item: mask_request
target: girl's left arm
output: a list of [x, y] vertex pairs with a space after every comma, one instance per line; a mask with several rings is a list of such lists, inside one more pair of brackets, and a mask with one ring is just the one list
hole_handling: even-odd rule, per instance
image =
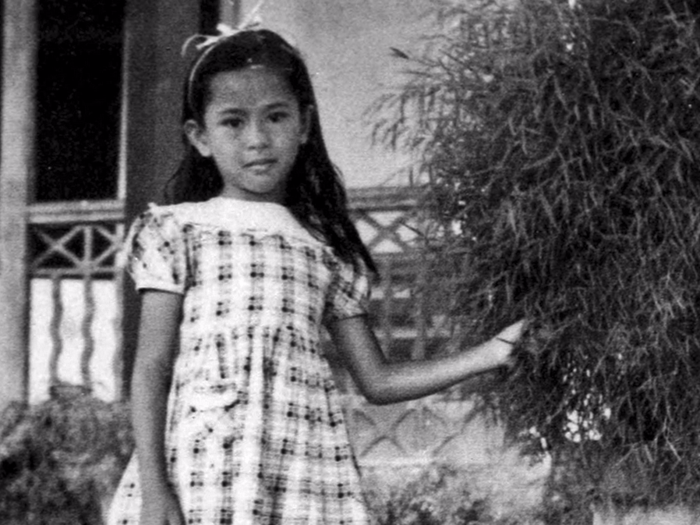
[[479, 374], [504, 366], [510, 366], [512, 359], [511, 354], [514, 344], [521, 337], [526, 322], [520, 321], [508, 327], [491, 339], [475, 347], [437, 359], [396, 363], [389, 362], [382, 351], [375, 335], [370, 327], [366, 316], [357, 316], [336, 320], [329, 324], [328, 328], [335, 346], [345, 361], [362, 394], [373, 404], [385, 404], [414, 399], [435, 393], [448, 387]]

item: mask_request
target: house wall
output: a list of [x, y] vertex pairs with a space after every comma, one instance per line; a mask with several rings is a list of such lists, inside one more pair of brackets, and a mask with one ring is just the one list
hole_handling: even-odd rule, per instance
[[[406, 183], [408, 179], [404, 171], [411, 164], [410, 156], [389, 152], [380, 147], [373, 147], [370, 138], [373, 118], [365, 113], [377, 97], [399, 83], [405, 62], [392, 56], [392, 48], [411, 50], [420, 44], [420, 39], [431, 27], [431, 18], [425, 15], [431, 0], [402, 1], [398, 0], [345, 0], [341, 2], [330, 2], [323, 0], [297, 0], [290, 2], [279, 0], [267, 0], [260, 11], [264, 26], [280, 33], [300, 49], [313, 76], [325, 138], [332, 158], [344, 174], [348, 187], [374, 186]], [[244, 18], [260, 0], [242, 0], [238, 9], [238, 16]], [[235, 24], [235, 18], [228, 1], [224, 0], [222, 6], [225, 21]]]

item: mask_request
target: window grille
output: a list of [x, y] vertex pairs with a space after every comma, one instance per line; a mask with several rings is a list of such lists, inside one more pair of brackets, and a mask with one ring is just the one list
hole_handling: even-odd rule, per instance
[[31, 295], [30, 330], [30, 401], [40, 401], [64, 383], [77, 384], [105, 399], [114, 398], [116, 379], [121, 373], [120, 353], [121, 335], [121, 288], [123, 279], [118, 257], [124, 231], [122, 206], [118, 201], [94, 201], [77, 204], [33, 205], [30, 212], [30, 291]]

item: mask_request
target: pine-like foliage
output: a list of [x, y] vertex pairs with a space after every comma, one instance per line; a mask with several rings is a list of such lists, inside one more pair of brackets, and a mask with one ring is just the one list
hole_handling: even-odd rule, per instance
[[424, 53], [405, 62], [411, 72], [404, 87], [381, 98], [373, 109], [382, 116], [375, 127], [375, 138], [389, 145], [421, 152], [417, 170], [427, 178], [435, 227], [430, 243], [437, 257], [440, 281], [430, 286], [454, 302], [453, 314], [474, 320], [475, 334], [482, 338], [520, 317], [530, 318], [533, 329], [520, 360], [520, 373], [509, 382], [501, 398], [504, 417], [514, 431], [546, 442], [551, 453], [574, 469], [577, 486], [591, 498], [622, 495], [651, 504], [698, 500], [700, 495], [700, 141], [700, 33], [693, 4], [663, 0], [524, 0], [508, 3], [483, 1], [441, 2], [439, 9], [445, 32], [429, 40]]

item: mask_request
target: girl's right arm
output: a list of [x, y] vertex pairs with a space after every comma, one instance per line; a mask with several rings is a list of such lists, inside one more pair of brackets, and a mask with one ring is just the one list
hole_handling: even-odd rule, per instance
[[515, 344], [521, 337], [526, 325], [524, 319], [504, 329], [493, 338], [477, 346], [436, 359], [402, 362], [390, 362], [383, 352], [366, 316], [362, 315], [337, 320], [327, 326], [338, 351], [345, 359], [347, 365], [360, 390], [371, 403], [378, 404], [393, 403], [415, 399], [435, 393], [458, 383], [501, 367], [507, 367], [513, 364], [512, 352]]
[[142, 297], [138, 344], [131, 384], [132, 415], [142, 493], [141, 525], [183, 525], [184, 521], [178, 502], [168, 483], [165, 450], [165, 433], [167, 402], [176, 350], [182, 305], [182, 295], [154, 290], [144, 290]]

